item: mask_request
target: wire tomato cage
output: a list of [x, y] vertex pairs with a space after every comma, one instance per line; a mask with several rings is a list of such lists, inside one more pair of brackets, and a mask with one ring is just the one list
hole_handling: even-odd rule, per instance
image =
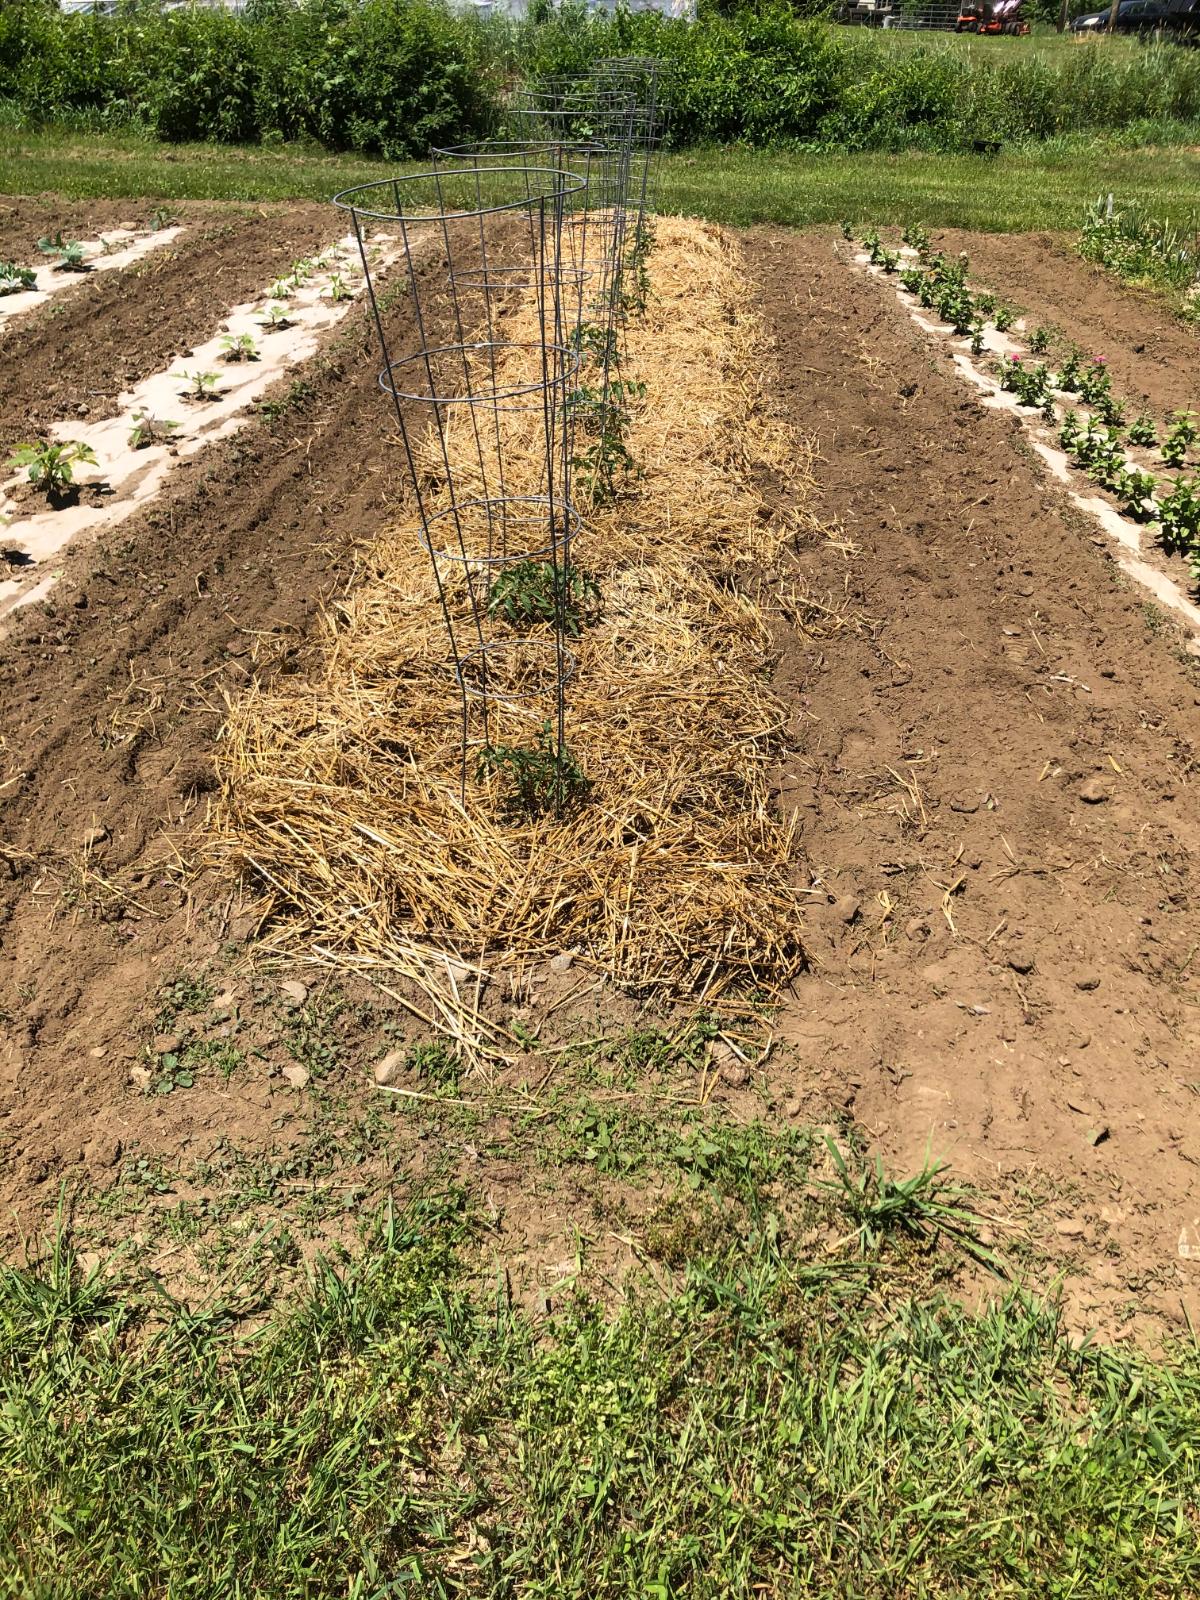
[[[447, 691], [456, 697], [460, 730], [460, 797], [467, 805], [471, 779], [508, 765], [523, 778], [551, 771], [541, 792], [559, 813], [582, 776], [566, 748], [567, 694], [579, 663], [566, 641], [579, 633], [577, 599], [588, 587], [571, 563], [584, 527], [572, 499], [575, 430], [581, 413], [592, 430], [605, 418], [629, 300], [623, 288], [634, 199], [638, 228], [644, 223], [649, 155], [658, 118], [658, 74], [645, 65], [608, 64], [594, 83], [550, 83], [519, 93], [511, 110], [513, 137], [433, 149], [430, 170], [383, 179], [340, 192], [333, 202], [350, 215], [363, 266], [370, 312], [382, 357], [379, 385], [390, 401], [416, 509], [417, 541], [430, 565], [445, 630]], [[377, 277], [373, 238], [398, 239], [405, 281], [384, 287]]]

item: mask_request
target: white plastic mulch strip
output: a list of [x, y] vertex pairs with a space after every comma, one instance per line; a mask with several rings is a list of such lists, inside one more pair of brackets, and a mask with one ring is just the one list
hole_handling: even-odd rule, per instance
[[47, 301], [56, 295], [98, 273], [128, 267], [152, 252], [174, 241], [182, 230], [177, 225], [148, 233], [119, 228], [99, 239], [80, 242], [86, 271], [70, 270], [56, 267], [51, 259], [45, 257], [37, 264], [29, 263], [37, 275], [33, 289], [0, 295], [0, 333], [12, 318]]
[[[1148, 561], [1147, 541], [1154, 539], [1146, 525], [1122, 514], [1111, 503], [1097, 495], [1080, 493], [1074, 486], [1079, 476], [1066, 452], [1057, 444], [1057, 426], [1051, 426], [1040, 413], [1021, 406], [1014, 394], [1001, 388], [994, 374], [978, 364], [971, 354], [969, 339], [955, 334], [952, 327], [926, 317], [919, 301], [896, 281], [892, 287], [916, 324], [926, 332], [951, 340], [957, 347], [952, 352], [953, 365], [963, 378], [979, 390], [982, 403], [989, 408], [1008, 411], [1020, 417], [1033, 447], [1077, 507], [1096, 522], [1115, 544], [1117, 566], [1188, 626], [1200, 640], [1200, 607], [1189, 598], [1185, 588], [1160, 566]], [[1022, 346], [989, 324], [983, 331], [984, 352], [993, 356], [1025, 355]], [[1078, 397], [1055, 390], [1063, 399], [1052, 402], [1057, 421], [1062, 419], [1069, 409], [1076, 409], [1083, 420], [1092, 414]], [[864, 253], [856, 253], [854, 261], [872, 275], [884, 279], [890, 277]], [[1126, 455], [1127, 465], [1144, 469], [1148, 462]], [[915, 260], [916, 252], [906, 248], [900, 253]]]
[[[54, 507], [44, 495], [13, 497], [25, 481], [19, 473], [0, 484], [0, 522], [8, 522], [3, 534], [4, 549], [20, 555], [21, 569], [0, 582], [0, 618], [17, 607], [46, 597], [60, 573], [45, 567], [75, 538], [106, 532], [158, 495], [175, 464], [234, 434], [249, 421], [250, 409], [281, 376], [316, 353], [320, 335], [341, 319], [365, 288], [355, 241], [350, 237], [337, 241], [310, 264], [309, 273], [280, 297], [278, 281], [256, 299], [229, 310], [215, 335], [188, 355], [120, 396], [117, 416], [93, 423], [63, 422], [53, 428], [58, 440], [89, 445], [97, 463], [73, 469], [79, 489], [100, 486], [104, 496], [98, 503], [86, 496]], [[372, 241], [373, 273], [383, 273], [400, 257], [400, 245], [380, 234]], [[214, 390], [202, 398], [186, 398], [196, 387], [181, 374], [208, 374], [216, 379]], [[229, 361], [229, 344], [247, 334], [254, 343], [254, 359]], [[136, 413], [153, 420], [150, 442], [136, 445], [131, 438]], [[277, 306], [287, 321], [270, 321], [270, 307]]]

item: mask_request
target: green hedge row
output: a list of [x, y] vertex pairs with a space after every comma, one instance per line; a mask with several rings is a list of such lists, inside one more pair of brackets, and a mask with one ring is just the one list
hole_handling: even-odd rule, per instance
[[53, 0], [3, 0], [0, 10], [0, 98], [26, 118], [143, 126], [163, 139], [231, 142], [312, 139], [327, 147], [399, 157], [424, 154], [430, 143], [484, 136], [500, 128], [505, 91], [518, 78], [545, 72], [583, 72], [594, 57], [631, 52], [660, 55], [671, 65], [674, 143], [731, 142], [847, 149], [967, 148], [977, 139], [1048, 138], [1064, 132], [1118, 130], [1133, 122], [1200, 121], [1200, 52], [1171, 45], [1112, 51], [1103, 41], [1048, 55], [1014, 40], [1011, 51], [965, 51], [937, 39], [901, 48], [886, 36], [836, 27], [783, 6], [704, 15], [692, 25], [649, 14], [592, 18], [560, 10], [541, 22], [484, 21], [446, 9], [440, 0], [254, 0], [244, 17], [216, 9], [159, 10], [155, 0], [134, 0], [115, 18], [61, 14]]

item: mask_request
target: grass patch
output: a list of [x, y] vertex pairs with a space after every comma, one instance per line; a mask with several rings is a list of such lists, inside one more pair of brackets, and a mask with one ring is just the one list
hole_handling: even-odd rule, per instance
[[[1195, 156], [1182, 147], [1186, 130], [1177, 129], [1178, 146], [1129, 146], [1109, 140], [1074, 137], [1007, 149], [995, 156], [906, 152], [901, 154], [773, 152], [716, 149], [679, 153], [663, 159], [659, 189], [659, 209], [737, 225], [776, 223], [798, 226], [847, 220], [860, 225], [909, 223], [1016, 231], [1072, 225], [1101, 191], [1133, 195], [1157, 215], [1184, 218], [1195, 205]], [[340, 189], [405, 167], [310, 149], [163, 144], [134, 134], [87, 134], [52, 128], [33, 131], [0, 130], [0, 192], [16, 194], [54, 193], [68, 198], [125, 197], [155, 200], [327, 200]]]
[[766, 1237], [691, 1263], [673, 1290], [634, 1286], [615, 1315], [577, 1285], [548, 1319], [533, 1320], [487, 1270], [486, 1240], [460, 1195], [447, 1192], [383, 1214], [356, 1255], [317, 1265], [295, 1305], [247, 1337], [218, 1304], [190, 1314], [81, 1270], [61, 1234], [35, 1267], [0, 1271], [0, 1591], [76, 1600], [178, 1595], [342, 1596], [621, 1597], [1008, 1595], [1158, 1596], [1195, 1594], [1200, 1575], [1196, 1490], [1200, 1373], [1194, 1349], [1159, 1362], [1068, 1343], [1054, 1308], [1013, 1293], [975, 1314], [935, 1297], [869, 1293], [853, 1268], [814, 1274]]

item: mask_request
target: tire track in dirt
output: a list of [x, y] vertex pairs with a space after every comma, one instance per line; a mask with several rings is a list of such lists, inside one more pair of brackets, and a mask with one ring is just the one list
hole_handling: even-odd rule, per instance
[[[822, 509], [857, 545], [858, 604], [882, 623], [877, 644], [865, 637], [818, 648], [784, 639], [778, 681], [795, 695], [797, 755], [780, 777], [782, 802], [797, 808], [816, 897], [806, 934], [821, 964], [801, 985], [786, 1025], [794, 1074], [777, 1085], [798, 1114], [807, 1098], [849, 1108], [898, 1169], [919, 1168], [926, 1145], [999, 1197], [1056, 1263], [1070, 1268], [1073, 1316], [1116, 1333], [1146, 1312], [1171, 1324], [1200, 1311], [1200, 1264], [1178, 1256], [1179, 1235], [1200, 1211], [1195, 1195], [1200, 1037], [1195, 866], [1200, 830], [1195, 801], [1200, 715], [1194, 664], [1149, 630], [1156, 616], [1117, 575], [1090, 530], [1038, 468], [1014, 424], [963, 392], [945, 354], [927, 345], [889, 289], [837, 261], [829, 238], [763, 229], [746, 240], [780, 358], [781, 395], [798, 424], [819, 432]], [[832, 547], [804, 547], [797, 559], [815, 587], [840, 587], [844, 565]]]

